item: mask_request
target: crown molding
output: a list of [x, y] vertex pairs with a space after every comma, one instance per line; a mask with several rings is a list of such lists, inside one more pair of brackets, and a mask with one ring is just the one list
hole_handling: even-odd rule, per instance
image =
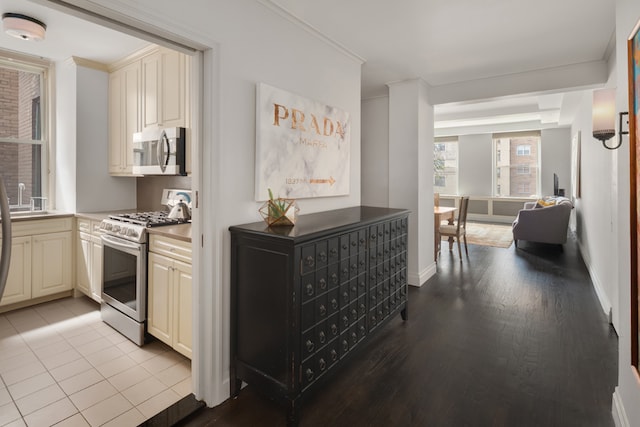
[[366, 63], [366, 60], [352, 51], [342, 44], [329, 37], [305, 21], [288, 10], [270, 0], [258, 0], [256, 1], [275, 13], [322, 41], [360, 64]]

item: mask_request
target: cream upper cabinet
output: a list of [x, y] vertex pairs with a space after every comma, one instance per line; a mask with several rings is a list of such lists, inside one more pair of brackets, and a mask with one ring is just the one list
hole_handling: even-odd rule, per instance
[[188, 119], [188, 113], [187, 94], [188, 90], [187, 77], [187, 59], [184, 54], [164, 48], [160, 48], [156, 51], [142, 58], [142, 129], [162, 127], [187, 127]]
[[133, 161], [133, 134], [140, 131], [141, 113], [141, 69], [140, 62], [136, 61], [110, 73], [109, 80], [109, 171], [111, 175], [131, 176]]
[[190, 261], [191, 247], [189, 243], [152, 235], [150, 244], [148, 262], [148, 314], [147, 327], [149, 333], [172, 347], [179, 352], [187, 357], [192, 358], [192, 264], [183, 261]]
[[134, 133], [145, 129], [163, 127], [190, 127], [189, 106], [189, 58], [184, 54], [164, 48], [152, 46], [136, 53], [111, 67], [109, 82], [109, 169], [110, 175], [131, 176], [133, 159], [132, 139]]
[[31, 237], [28, 236], [24, 237], [12, 237], [11, 261], [6, 285], [3, 297], [0, 301], [0, 306], [11, 304], [31, 299]]

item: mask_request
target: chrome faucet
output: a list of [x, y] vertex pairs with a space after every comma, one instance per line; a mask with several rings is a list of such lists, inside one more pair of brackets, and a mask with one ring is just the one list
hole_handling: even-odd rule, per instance
[[23, 193], [26, 188], [25, 184], [23, 183], [19, 183], [18, 186], [19, 193], [18, 194], [18, 206], [22, 206], [23, 204]]

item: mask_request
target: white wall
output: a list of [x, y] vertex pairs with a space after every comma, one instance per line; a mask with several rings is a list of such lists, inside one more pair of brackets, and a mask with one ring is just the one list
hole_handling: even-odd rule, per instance
[[361, 179], [362, 205], [388, 207], [389, 205], [389, 97], [380, 97], [362, 101], [362, 166]]
[[492, 134], [481, 134], [479, 135], [468, 135], [460, 136], [458, 140], [459, 147], [458, 156], [459, 156], [458, 167], [459, 178], [458, 185], [458, 191], [460, 195], [492, 196], [492, 175], [493, 171], [492, 164]]
[[[640, 424], [640, 379], [631, 364], [630, 278], [629, 237], [630, 233], [629, 220], [629, 144], [627, 137], [623, 147], [615, 152], [612, 164], [615, 170], [611, 185], [611, 194], [615, 195], [614, 247], [613, 258], [606, 259], [617, 267], [616, 274], [611, 277], [617, 288], [617, 293], [613, 296], [618, 302], [616, 328], [619, 336], [618, 385], [614, 394], [613, 405], [614, 419], [618, 425], [636, 426]], [[628, 99], [627, 53], [626, 41], [636, 23], [640, 18], [640, 3], [636, 0], [616, 0], [616, 61], [617, 111], [629, 111]]]
[[68, 212], [89, 212], [125, 209], [136, 209], [136, 185], [135, 178], [111, 177], [108, 173], [108, 109], [108, 76], [106, 72], [78, 65], [71, 59], [56, 64], [56, 117], [55, 158], [56, 210]]
[[553, 174], [556, 173], [559, 178], [559, 188], [564, 189], [566, 197], [571, 197], [571, 132], [571, 128], [559, 128], [555, 129], [543, 129], [541, 132], [541, 195], [553, 195]]
[[108, 170], [108, 137], [108, 74], [103, 71], [77, 65], [76, 77], [77, 93], [76, 100], [77, 114], [76, 137], [76, 174], [78, 178], [76, 184], [76, 212], [90, 212], [136, 208], [136, 178], [110, 176]]

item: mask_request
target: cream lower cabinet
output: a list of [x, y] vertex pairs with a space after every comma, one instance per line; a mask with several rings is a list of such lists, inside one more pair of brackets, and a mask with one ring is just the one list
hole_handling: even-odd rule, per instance
[[98, 302], [102, 301], [101, 297], [103, 256], [103, 248], [99, 230], [99, 222], [82, 219], [78, 219], [78, 232], [76, 242], [76, 289]]
[[189, 243], [152, 235], [148, 260], [148, 312], [147, 329], [149, 333], [187, 357], [192, 358], [192, 264], [183, 261], [190, 260], [191, 250]]
[[14, 222], [12, 229], [12, 252], [8, 278], [4, 296], [0, 302], [0, 306], [5, 306], [17, 303], [28, 306], [28, 301], [41, 302], [43, 297], [48, 297], [71, 291], [72, 287], [72, 218], [60, 218], [56, 219]]
[[11, 304], [31, 299], [31, 237], [16, 237], [12, 239], [11, 261], [6, 285], [3, 297], [0, 302], [0, 306]]

